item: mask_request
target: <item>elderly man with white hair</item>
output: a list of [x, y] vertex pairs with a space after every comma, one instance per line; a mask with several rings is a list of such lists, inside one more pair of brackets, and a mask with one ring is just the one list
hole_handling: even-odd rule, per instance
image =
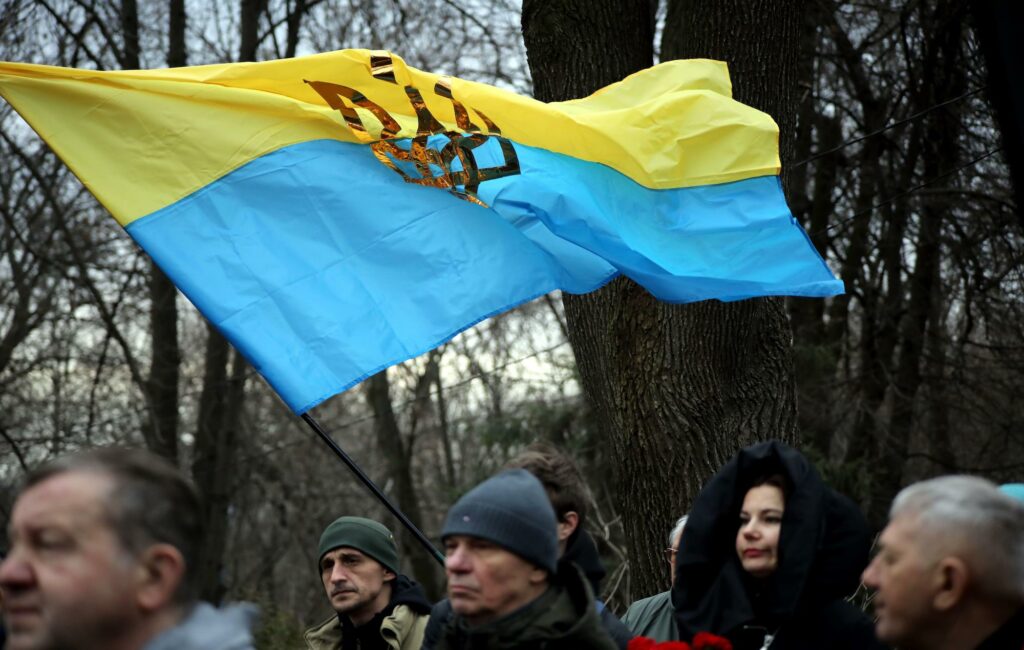
[[[649, 637], [659, 642], [679, 640], [679, 633], [671, 597], [671, 589], [637, 601], [630, 605], [622, 621], [635, 635]], [[685, 515], [678, 519], [669, 534], [668, 539], [669, 546], [664, 550], [666, 560], [670, 569], [670, 585], [675, 579], [676, 557], [688, 516]]]
[[946, 476], [917, 483], [901, 491], [892, 504], [889, 523], [879, 539], [879, 552], [861, 576], [866, 586], [875, 590], [876, 631], [879, 638], [904, 650], [1020, 650], [1024, 645], [1024, 505], [982, 478], [966, 476]]

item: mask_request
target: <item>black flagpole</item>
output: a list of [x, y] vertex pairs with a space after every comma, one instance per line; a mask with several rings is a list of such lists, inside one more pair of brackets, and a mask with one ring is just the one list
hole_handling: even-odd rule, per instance
[[300, 416], [349, 468], [359, 479], [400, 521], [443, 567], [446, 558], [415, 525], [404, 515], [363, 471], [355, 462], [330, 436], [311, 415], [305, 413]]

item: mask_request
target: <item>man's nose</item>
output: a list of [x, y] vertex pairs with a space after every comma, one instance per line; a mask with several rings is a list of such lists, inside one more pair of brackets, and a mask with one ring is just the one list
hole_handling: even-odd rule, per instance
[[872, 559], [868, 566], [864, 570], [861, 576], [861, 580], [864, 585], [872, 589], [877, 589], [876, 574], [875, 570], [877, 559]]
[[30, 565], [23, 560], [13, 549], [4, 560], [0, 564], [0, 587], [6, 591], [31, 585], [34, 580], [34, 575]]
[[332, 568], [330, 579], [332, 583], [336, 583], [349, 581], [349, 576], [347, 572], [340, 563], [336, 563]]
[[457, 573], [465, 572], [469, 570], [468, 556], [462, 549], [456, 548], [447, 555], [445, 562], [446, 570]]

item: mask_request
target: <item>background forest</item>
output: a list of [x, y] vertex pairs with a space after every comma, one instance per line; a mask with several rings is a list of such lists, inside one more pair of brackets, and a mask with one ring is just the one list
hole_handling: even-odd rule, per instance
[[[986, 92], [986, 69], [968, 5], [963, 0], [835, 2], [703, 0], [0, 0], [0, 59], [99, 69], [141, 68], [274, 59], [350, 47], [393, 50], [415, 67], [503, 86], [548, 101], [581, 96], [659, 60], [705, 56], [730, 62], [735, 97], [770, 113], [780, 123], [785, 185], [791, 208], [848, 292], [831, 300], [763, 299], [734, 304], [661, 305], [625, 279], [584, 297], [551, 295], [484, 322], [421, 358], [395, 366], [315, 409], [318, 420], [427, 534], [436, 537], [446, 506], [532, 441], [548, 441], [576, 458], [593, 488], [592, 530], [611, 568], [604, 595], [615, 610], [666, 587], [662, 539], [707, 478], [741, 445], [773, 436], [799, 445], [835, 486], [856, 498], [876, 526], [900, 486], [937, 473], [972, 472], [1005, 482], [1024, 476], [1024, 404], [1024, 244], [999, 133]], [[301, 628], [329, 611], [315, 572], [315, 544], [322, 527], [339, 514], [364, 514], [399, 527], [175, 289], [7, 104], [0, 105], [0, 517], [6, 518], [23, 470], [72, 449], [116, 443], [144, 445], [185, 467], [206, 497], [208, 538], [201, 570], [206, 598], [259, 601], [265, 609], [261, 648], [293, 647]], [[437, 596], [444, 575], [413, 539], [401, 535], [407, 569]]]

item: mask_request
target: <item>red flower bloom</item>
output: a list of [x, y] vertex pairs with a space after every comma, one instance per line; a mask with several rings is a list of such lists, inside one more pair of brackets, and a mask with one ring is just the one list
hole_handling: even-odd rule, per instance
[[652, 650], [656, 644], [655, 640], [647, 637], [638, 636], [630, 640], [627, 646], [627, 650]]
[[728, 639], [709, 633], [703, 632], [697, 634], [693, 639], [693, 645], [680, 641], [673, 641], [657, 642], [653, 639], [646, 637], [636, 637], [630, 640], [626, 650], [734, 650], [731, 643]]
[[726, 638], [704, 632], [700, 632], [693, 639], [693, 650], [733, 650], [731, 642]]
[[691, 650], [691, 646], [688, 643], [680, 641], [673, 641], [657, 642], [653, 639], [646, 637], [635, 637], [628, 642], [627, 650]]

